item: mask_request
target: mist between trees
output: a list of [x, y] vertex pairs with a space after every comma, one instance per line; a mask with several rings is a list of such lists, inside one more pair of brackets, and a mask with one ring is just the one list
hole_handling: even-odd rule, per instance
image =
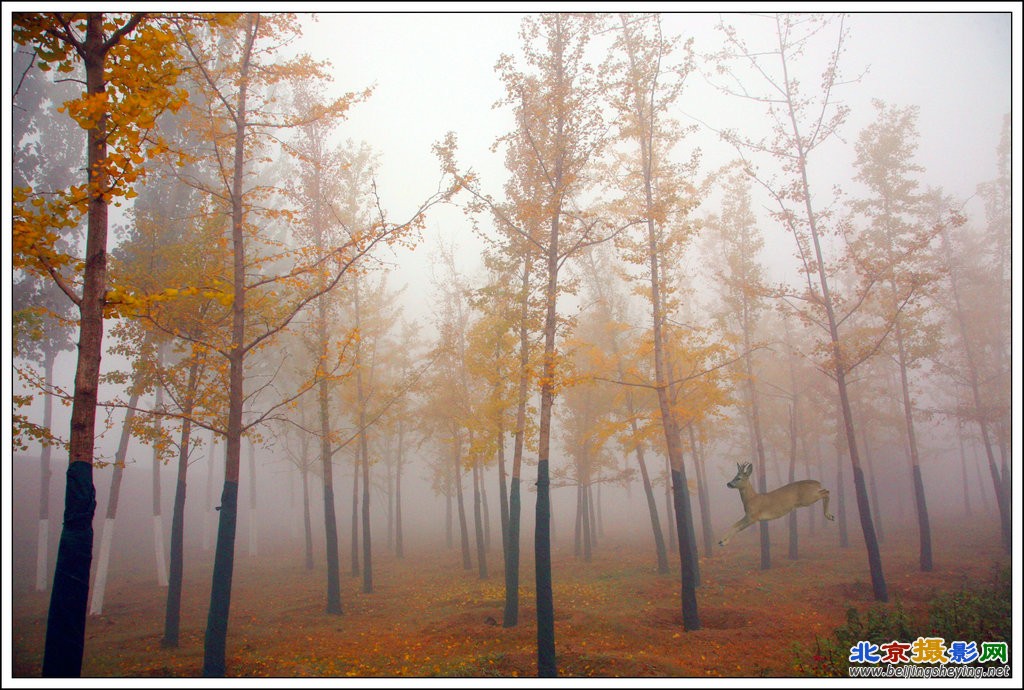
[[[995, 166], [963, 198], [945, 190], [919, 161], [921, 105], [872, 98], [863, 68], [845, 52], [857, 22], [841, 14], [722, 15], [698, 41], [675, 36], [678, 15], [533, 14], [521, 17], [519, 44], [489, 57], [506, 129], [487, 133], [505, 168], [495, 175], [458, 131], [438, 131], [430, 147], [436, 167], [392, 200], [378, 183], [384, 164], [373, 140], [352, 141], [346, 121], [375, 99], [375, 86], [340, 93], [330, 53], [303, 50], [307, 16], [284, 14], [32, 14], [14, 13], [13, 174], [14, 588], [52, 589], [44, 676], [78, 676], [88, 615], [100, 613], [108, 581], [147, 570], [168, 596], [164, 645], [177, 646], [181, 594], [193, 558], [214, 559], [203, 674], [226, 675], [233, 559], [286, 548], [324, 575], [324, 615], [345, 615], [340, 579], [356, 574], [362, 593], [374, 592], [374, 555], [384, 549], [404, 559], [428, 549], [451, 549], [454, 567], [505, 580], [504, 627], [519, 625], [519, 586], [536, 587], [537, 674], [557, 676], [551, 549], [570, 549], [582, 561], [613, 540], [650, 543], [652, 568], [678, 572], [683, 631], [700, 630], [700, 565], [744, 508], [727, 484], [739, 464], [752, 463], [750, 490], [762, 493], [796, 480], [815, 479], [830, 491], [838, 539], [865, 549], [874, 599], [889, 599], [879, 544], [892, 524], [911, 523], [918, 529], [922, 572], [943, 556], [929, 523], [940, 512], [988, 520], [1011, 552], [1011, 117], [993, 116]], [[817, 507], [787, 517], [786, 557], [799, 558], [799, 533], [826, 527]], [[710, 93], [727, 105], [718, 118], [699, 115], [691, 95]], [[763, 522], [758, 524], [762, 569], [781, 556]], [[519, 572], [520, 549], [533, 553], [534, 578]]]

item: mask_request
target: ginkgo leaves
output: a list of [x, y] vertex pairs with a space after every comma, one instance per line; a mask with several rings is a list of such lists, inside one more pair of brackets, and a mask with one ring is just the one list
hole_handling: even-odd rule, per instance
[[[15, 267], [48, 274], [70, 265], [77, 273], [83, 267], [56, 247], [60, 233], [81, 224], [93, 199], [108, 204], [138, 196], [132, 187], [143, 174], [146, 161], [167, 151], [167, 145], [153, 134], [157, 117], [166, 110], [177, 111], [188, 99], [188, 91], [174, 87], [181, 72], [173, 35], [166, 20], [128, 14], [108, 15], [25, 13], [14, 16], [13, 32], [16, 43], [33, 46], [39, 59], [36, 63], [43, 72], [55, 68], [61, 75], [78, 71], [84, 63], [102, 63], [102, 82], [89, 84], [78, 97], [66, 101], [58, 108], [85, 130], [97, 130], [104, 154], [94, 157], [87, 182], [43, 195], [28, 187], [14, 189], [14, 239], [13, 252]], [[91, 33], [102, 20], [104, 42], [100, 45]]]

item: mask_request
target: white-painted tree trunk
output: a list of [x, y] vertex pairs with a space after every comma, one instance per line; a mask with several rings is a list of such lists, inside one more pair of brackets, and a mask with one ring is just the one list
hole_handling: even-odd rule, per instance
[[48, 522], [48, 518], [41, 518], [38, 524], [37, 553], [36, 579], [35, 584], [36, 590], [41, 592], [47, 590], [48, 580]]
[[164, 532], [161, 515], [153, 515], [153, 522], [155, 553], [158, 583], [160, 587], [168, 587], [168, 570], [165, 556], [164, 539]]
[[96, 573], [95, 581], [92, 588], [92, 593], [89, 611], [90, 615], [98, 615], [102, 613], [106, 586], [115, 520], [111, 518], [106, 518], [103, 526], [99, 556]]
[[216, 442], [216, 438], [212, 437], [208, 459], [208, 469], [206, 483], [206, 498], [205, 511], [203, 517], [203, 543], [202, 547], [204, 551], [208, 551], [212, 549], [213, 526], [215, 522], [215, 513], [213, 509], [212, 489], [214, 473]]

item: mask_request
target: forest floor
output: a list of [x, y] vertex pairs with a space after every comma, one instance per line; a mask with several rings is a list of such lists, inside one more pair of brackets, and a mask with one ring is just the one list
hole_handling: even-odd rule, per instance
[[[865, 548], [856, 522], [850, 525], [850, 547], [839, 548], [835, 522], [801, 538], [800, 559], [788, 560], [784, 521], [773, 524], [773, 567], [761, 571], [756, 528], [747, 530], [710, 558], [700, 558], [702, 583], [696, 595], [703, 629], [687, 632], [682, 625], [677, 556], [670, 557], [674, 573], [658, 575], [651, 546], [606, 541], [599, 544], [590, 563], [575, 559], [570, 549], [553, 553], [556, 662], [561, 677], [705, 678], [799, 677], [819, 637], [827, 637], [844, 622], [850, 606], [863, 611], [874, 605]], [[383, 677], [535, 677], [537, 673], [533, 553], [523, 552], [519, 626], [502, 628], [504, 586], [498, 545], [488, 553], [489, 578], [481, 580], [476, 569], [463, 571], [458, 550], [414, 548], [402, 560], [375, 545], [372, 594], [361, 592], [362, 579], [350, 576], [346, 551], [342, 559], [342, 616], [325, 614], [326, 574], [321, 560], [313, 571], [306, 570], [300, 553], [284, 549], [252, 557], [240, 538], [236, 553], [227, 650], [227, 672], [229, 677]], [[211, 573], [209, 565], [187, 563], [180, 646], [172, 650], [161, 646], [166, 590], [158, 587], [153, 577], [112, 574], [103, 614], [88, 617], [82, 677], [179, 678], [200, 676]], [[880, 549], [891, 602], [899, 600], [911, 616], [923, 616], [933, 595], [991, 583], [996, 566], [1010, 560], [1002, 553], [994, 520], [934, 522], [935, 570], [919, 572], [916, 528], [887, 533]], [[49, 595], [28, 588], [18, 591], [12, 602], [13, 678], [39, 678]]]

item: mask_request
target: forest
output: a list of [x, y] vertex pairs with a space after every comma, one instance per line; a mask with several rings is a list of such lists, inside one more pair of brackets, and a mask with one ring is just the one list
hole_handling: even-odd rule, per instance
[[[1013, 272], [1011, 171], [1019, 164], [1019, 112], [1011, 118], [1009, 12], [939, 16], [990, 48], [995, 110], [978, 98], [963, 131], [936, 130], [929, 105], [908, 100], [916, 80], [898, 64], [866, 65], [861, 34], [900, 18], [928, 29], [934, 15], [589, 13], [366, 15], [259, 12], [14, 12], [11, 21], [11, 126], [10, 449], [5, 468], [5, 681], [45, 678], [652, 678], [853, 677], [905, 645], [904, 670], [986, 673], [989, 684], [1019, 668], [1019, 494], [1012, 477], [1021, 455], [1011, 410], [1021, 371], [1012, 315], [1020, 280]], [[906, 83], [907, 101], [873, 93], [872, 69]], [[344, 56], [376, 43], [393, 64]], [[966, 150], [951, 143], [971, 135], [986, 143]]]

